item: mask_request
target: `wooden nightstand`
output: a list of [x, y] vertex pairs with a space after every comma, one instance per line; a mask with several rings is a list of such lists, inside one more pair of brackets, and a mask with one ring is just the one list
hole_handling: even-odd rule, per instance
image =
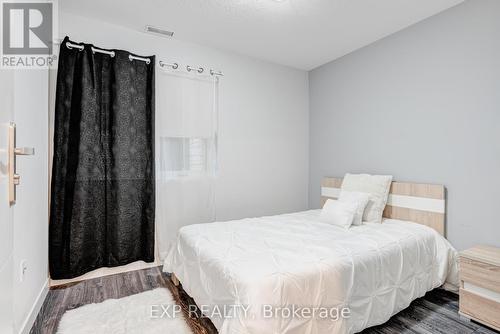
[[460, 253], [460, 290], [459, 313], [463, 316], [481, 323], [500, 331], [500, 248], [485, 246], [477, 246]]

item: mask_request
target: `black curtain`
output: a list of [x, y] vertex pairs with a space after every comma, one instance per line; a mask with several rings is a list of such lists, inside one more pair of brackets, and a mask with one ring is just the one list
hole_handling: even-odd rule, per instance
[[49, 256], [51, 277], [55, 279], [73, 278], [100, 267], [113, 267], [141, 260], [148, 262], [154, 261], [154, 71], [155, 57], [149, 57], [150, 63], [129, 59], [129, 52], [114, 49], [115, 56], [92, 51], [92, 45], [83, 44], [84, 50], [67, 48], [68, 36], [61, 43], [58, 66], [54, 137], [54, 152], [52, 173], [49, 242]]

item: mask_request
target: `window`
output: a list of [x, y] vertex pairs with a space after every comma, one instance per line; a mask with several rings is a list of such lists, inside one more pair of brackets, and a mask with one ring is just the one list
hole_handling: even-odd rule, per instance
[[209, 155], [210, 139], [204, 138], [192, 138], [170, 137], [162, 137], [160, 140], [160, 145], [161, 155], [163, 158], [160, 162], [160, 170], [168, 175], [173, 176], [183, 176], [204, 174], [208, 172], [209, 162]]

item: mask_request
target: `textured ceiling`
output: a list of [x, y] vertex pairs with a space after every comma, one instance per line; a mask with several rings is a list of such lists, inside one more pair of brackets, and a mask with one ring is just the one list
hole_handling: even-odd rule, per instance
[[464, 1], [461, 0], [269, 0], [85, 0], [60, 0], [60, 10], [90, 17], [138, 30], [143, 30], [145, 25], [151, 25], [175, 32], [174, 38], [218, 48], [301, 69], [309, 70], [342, 56]]

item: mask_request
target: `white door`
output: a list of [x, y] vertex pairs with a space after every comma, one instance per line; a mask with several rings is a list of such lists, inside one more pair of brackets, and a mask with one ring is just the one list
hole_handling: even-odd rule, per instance
[[9, 180], [8, 165], [9, 167], [8, 147], [9, 141], [8, 136], [10, 123], [13, 119], [13, 97], [14, 75], [12, 70], [0, 70], [0, 333], [9, 334], [13, 332], [13, 324], [12, 320], [13, 314], [12, 290], [13, 268], [13, 209], [9, 203]]
[[[43, 292], [47, 284], [47, 182], [47, 86], [48, 82], [47, 71], [18, 71], [0, 69], [0, 334], [11, 334], [25, 329], [39, 310], [30, 313], [39, 298], [43, 302]], [[33, 155], [34, 148], [18, 146], [35, 146], [38, 152], [36, 157], [20, 157], [20, 155]], [[14, 181], [20, 183], [20, 186], [13, 186]]]
[[29, 156], [16, 156], [16, 171], [20, 176], [20, 183], [17, 188], [16, 203], [13, 207], [13, 222], [14, 228], [13, 251], [13, 291], [14, 299], [13, 311], [14, 331], [29, 330], [30, 324], [26, 325], [27, 320], [33, 321], [47, 291], [48, 237], [48, 131], [48, 70], [16, 70], [14, 78], [14, 121], [16, 125], [16, 147], [33, 147], [35, 155]]

